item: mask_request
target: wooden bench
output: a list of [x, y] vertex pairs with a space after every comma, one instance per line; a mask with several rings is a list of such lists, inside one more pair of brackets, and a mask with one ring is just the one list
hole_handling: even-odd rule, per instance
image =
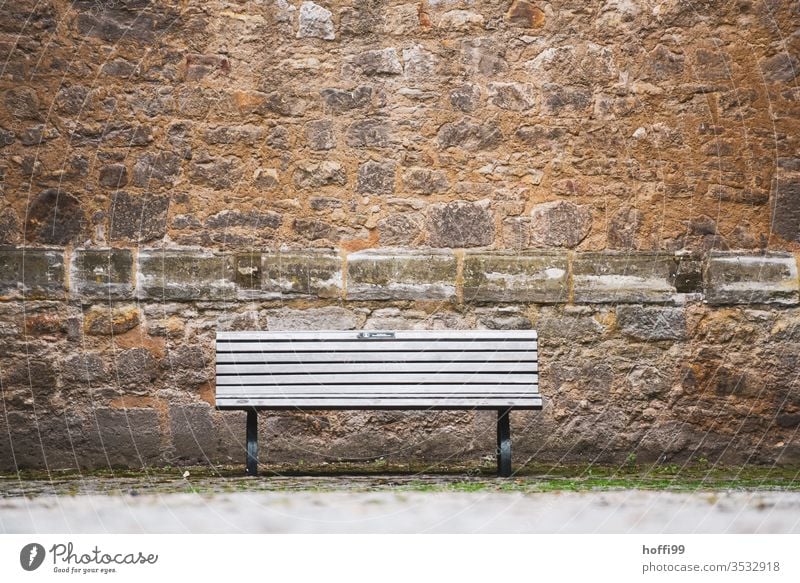
[[257, 475], [257, 410], [405, 409], [428, 410], [497, 410], [497, 461], [499, 476], [511, 476], [511, 448], [509, 414], [512, 409], [541, 409], [542, 401], [538, 388], [537, 335], [535, 331], [456, 330], [438, 331], [265, 332], [218, 332], [216, 338], [216, 405], [218, 409], [247, 411], [246, 441], [247, 445], [246, 465], [248, 474]]

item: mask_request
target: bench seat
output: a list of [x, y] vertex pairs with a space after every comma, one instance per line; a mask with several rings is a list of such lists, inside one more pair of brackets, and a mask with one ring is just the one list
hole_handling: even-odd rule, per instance
[[[257, 447], [250, 439], [256, 431], [256, 410], [367, 409], [489, 409], [498, 411], [498, 437], [511, 409], [542, 409], [542, 400], [538, 390], [538, 362], [537, 335], [535, 331], [456, 330], [440, 331], [381, 331], [281, 332], [218, 332], [216, 340], [216, 404], [219, 409], [240, 409], [248, 411], [248, 451]], [[254, 474], [257, 468], [248, 454], [248, 472]], [[510, 473], [510, 437], [508, 441]]]

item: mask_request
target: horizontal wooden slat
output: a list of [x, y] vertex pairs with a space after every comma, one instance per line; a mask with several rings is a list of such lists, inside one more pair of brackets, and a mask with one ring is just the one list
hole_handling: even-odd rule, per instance
[[217, 399], [217, 407], [240, 408], [258, 407], [269, 408], [304, 409], [327, 408], [360, 408], [431, 409], [440, 408], [444, 409], [461, 408], [474, 409], [483, 408], [487, 409], [504, 408], [540, 408], [542, 404], [541, 397], [523, 398], [514, 397], [493, 399], [479, 398], [409, 399], [374, 398], [354, 399], [350, 398], [336, 399], [294, 399], [290, 400], [275, 398], [243, 399]]
[[439, 352], [427, 351], [385, 352], [314, 352], [310, 353], [290, 352], [281, 353], [247, 352], [217, 353], [216, 358], [216, 363], [317, 363], [388, 362], [473, 362], [477, 361], [508, 362], [537, 362], [537, 353], [533, 351], [497, 351], [489, 353], [481, 352]]
[[407, 394], [442, 394], [465, 393], [478, 395], [482, 394], [486, 395], [518, 393], [535, 395], [539, 394], [538, 385], [503, 385], [497, 384], [453, 385], [433, 384], [429, 385], [411, 384], [355, 385], [339, 386], [325, 386], [313, 384], [301, 385], [280, 386], [274, 385], [221, 385], [217, 387], [217, 396], [275, 396], [309, 393], [330, 395], [355, 394], [382, 394], [400, 397]]
[[502, 351], [532, 351], [537, 349], [536, 341], [449, 341], [398, 341], [392, 340], [370, 341], [356, 341], [306, 342], [302, 341], [294, 342], [241, 342], [218, 340], [216, 346], [217, 352], [297, 352], [310, 351], [314, 352], [347, 351], [431, 351], [435, 352], [448, 351], [480, 351], [486, 353], [490, 353]]
[[413, 373], [405, 374], [396, 372], [391, 375], [366, 373], [367, 374], [298, 374], [276, 375], [217, 375], [217, 385], [249, 385], [258, 384], [269, 385], [318, 384], [322, 385], [335, 384], [360, 384], [400, 382], [410, 384], [419, 382], [423, 387], [428, 383], [463, 383], [470, 384], [474, 383], [523, 384], [538, 384], [538, 375], [525, 373], [444, 373], [440, 374], [426, 373]]
[[[261, 374], [272, 375], [294, 373], [383, 373], [411, 373], [415, 372], [440, 373], [458, 373], [467, 374], [471, 372], [486, 373], [492, 372], [515, 373], [533, 373], [538, 371], [538, 363], [524, 362], [520, 363], [510, 362], [482, 362], [430, 363], [407, 362], [403, 363], [353, 363], [333, 364], [329, 363], [319, 364], [304, 363], [300, 364], [216, 364], [216, 375], [242, 375]], [[435, 376], [430, 378], [435, 381]]]
[[[402, 340], [409, 340], [454, 339], [472, 338], [483, 339], [537, 339], [537, 332], [533, 330], [442, 330], [420, 331], [407, 330], [401, 331], [364, 330], [360, 331], [223, 331], [217, 332], [217, 340], [258, 340], [262, 339], [291, 341], [296, 339], [307, 340], [311, 339], [332, 340], [357, 339], [359, 334], [370, 334], [374, 335], [387, 334], [393, 334], [395, 339]], [[378, 341], [369, 338], [360, 340], [361, 342]]]

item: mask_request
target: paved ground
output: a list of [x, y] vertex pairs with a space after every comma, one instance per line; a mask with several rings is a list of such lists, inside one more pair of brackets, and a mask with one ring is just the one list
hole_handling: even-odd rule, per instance
[[0, 533], [96, 533], [100, 532], [147, 533], [422, 533], [800, 533], [800, 492], [652, 492], [628, 490], [608, 492], [527, 493], [513, 492], [309, 492], [172, 493], [168, 494], [13, 497], [0, 500]]

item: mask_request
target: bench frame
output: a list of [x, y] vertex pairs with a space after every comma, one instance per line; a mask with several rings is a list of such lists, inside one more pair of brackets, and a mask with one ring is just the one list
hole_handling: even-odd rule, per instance
[[[497, 411], [496, 432], [496, 456], [498, 477], [508, 477], [512, 475], [511, 433], [510, 428], [510, 411], [515, 410], [542, 410], [542, 405], [525, 404], [498, 408], [497, 406], [427, 405], [379, 406], [381, 405], [313, 406], [304, 407], [296, 405], [243, 406], [239, 405], [217, 405], [217, 410], [240, 410], [246, 412], [246, 471], [249, 476], [258, 476], [258, 410], [290, 410], [294, 411], [325, 410], [493, 410]], [[538, 383], [536, 386], [538, 395]], [[536, 351], [538, 356], [538, 345]]]

